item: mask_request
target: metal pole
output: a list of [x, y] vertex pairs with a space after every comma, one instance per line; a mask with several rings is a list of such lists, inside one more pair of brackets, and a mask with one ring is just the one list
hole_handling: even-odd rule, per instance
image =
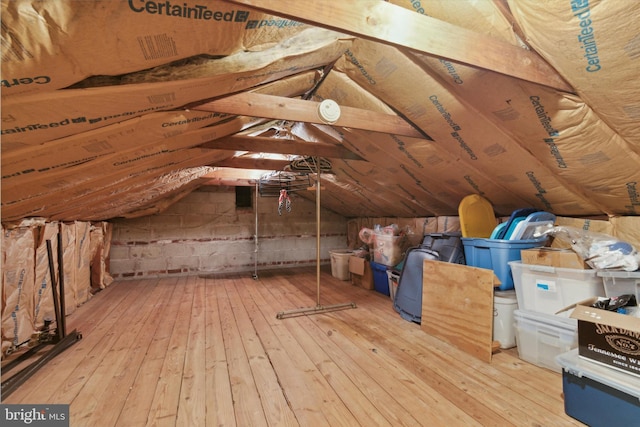
[[320, 200], [321, 176], [320, 159], [318, 156], [316, 159], [317, 172], [316, 191], [316, 265], [317, 299], [317, 307], [321, 307], [320, 300], [320, 264], [321, 260], [320, 251], [320, 226], [321, 222], [320, 213]]
[[61, 325], [62, 324], [61, 315], [58, 297], [57, 286], [57, 282], [55, 276], [53, 253], [52, 249], [51, 240], [47, 239], [46, 241], [48, 258], [49, 266], [49, 271], [51, 282], [52, 291], [53, 297], [54, 309], [56, 321], [56, 326], [57, 342], [64, 338]]
[[59, 285], [60, 313], [60, 322], [59, 326], [61, 330], [61, 338], [64, 338], [66, 335], [66, 300], [64, 278], [64, 258], [62, 237], [62, 227], [60, 227], [57, 240], [58, 244], [58, 268], [59, 272], [58, 281]]
[[[321, 185], [320, 178], [321, 171], [320, 166], [320, 157], [316, 158], [317, 168], [316, 195], [316, 273], [317, 295], [316, 307], [310, 307], [278, 312], [276, 316], [277, 319], [281, 319], [312, 314], [317, 314], [357, 307], [355, 302], [337, 304], [325, 306], [321, 305], [320, 298], [320, 213], [320, 189]], [[311, 166], [309, 169], [312, 170]]]
[[254, 207], [255, 217], [255, 232], [254, 239], [255, 243], [254, 252], [254, 270], [253, 279], [256, 280], [258, 279], [257, 268], [258, 260], [257, 262], [258, 256], [258, 194], [259, 192], [258, 181], [256, 181], [255, 192], [255, 203]]

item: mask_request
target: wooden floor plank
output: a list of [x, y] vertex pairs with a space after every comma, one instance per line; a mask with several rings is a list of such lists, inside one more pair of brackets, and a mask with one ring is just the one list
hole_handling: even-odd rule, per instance
[[[349, 409], [358, 420], [366, 425], [390, 425], [386, 419], [379, 414], [379, 412], [349, 378], [344, 371], [352, 369], [348, 366], [337, 366], [328, 354], [324, 348], [315, 341], [306, 328], [302, 328], [296, 327], [293, 322], [283, 322], [287, 327], [288, 330], [306, 352], [308, 356], [325, 379], [342, 401], [346, 401], [344, 396], [349, 395], [352, 399], [348, 405]], [[261, 310], [252, 298], [254, 293], [245, 292], [244, 302], [255, 310]], [[274, 304], [281, 300], [270, 298], [268, 294], [263, 294], [266, 298], [271, 300]], [[273, 311], [265, 314], [273, 316]], [[263, 287], [261, 288], [266, 292], [269, 292]]]
[[175, 302], [180, 300], [179, 296], [181, 291], [177, 278], [160, 279], [157, 286], [165, 288], [169, 294], [168, 299], [164, 299], [152, 308], [160, 317], [157, 324], [157, 328], [137, 373], [115, 425], [124, 427], [129, 426], [139, 426], [146, 425], [151, 409], [156, 387], [159, 380], [175, 322], [170, 319], [175, 319], [180, 305]]
[[227, 290], [227, 285], [232, 286], [232, 279], [224, 279], [224, 283], [216, 286], [218, 297], [218, 304], [221, 315], [222, 327], [228, 367], [230, 372], [231, 391], [233, 397], [236, 420], [239, 426], [261, 426], [266, 425], [265, 415], [261, 405], [260, 398], [243, 343], [241, 335], [245, 331], [240, 331], [237, 323], [236, 316], [241, 317], [245, 314], [239, 312], [245, 308], [240, 308], [236, 301], [231, 302]]
[[254, 326], [259, 335], [276, 373], [279, 383], [283, 388], [288, 402], [301, 426], [317, 426], [331, 425], [333, 414], [327, 414], [323, 411], [321, 393], [318, 389], [321, 381], [314, 372], [306, 355], [282, 323], [276, 320], [276, 313], [279, 308], [276, 302], [272, 304], [262, 298], [260, 294], [263, 289], [270, 284], [261, 281], [258, 285], [251, 290], [253, 300], [259, 310], [252, 312], [254, 316], [261, 314], [263, 318], [255, 317]]
[[[255, 305], [251, 304], [250, 295], [244, 291], [254, 283], [248, 282], [244, 284], [242, 278], [238, 278], [233, 281], [233, 287], [229, 281], [225, 286], [233, 308], [236, 321], [241, 334], [242, 341], [247, 355], [264, 414], [268, 425], [295, 426], [299, 425], [292, 410], [289, 406], [267, 353], [254, 327]], [[244, 278], [248, 281], [253, 279]]]
[[166, 319], [173, 322], [173, 328], [166, 354], [164, 358], [163, 365], [155, 390], [148, 421], [150, 425], [165, 426], [173, 426], [177, 417], [182, 376], [184, 365], [185, 353], [188, 337], [188, 331], [193, 303], [194, 291], [193, 286], [187, 286], [189, 282], [188, 278], [179, 278], [178, 285], [180, 298], [178, 311], [175, 319]]
[[[324, 331], [320, 331], [308, 317], [302, 316], [297, 318], [283, 320], [282, 323], [305, 349], [309, 349], [307, 353], [318, 369], [324, 376], [340, 398], [344, 401], [360, 422], [365, 425], [419, 425], [418, 421], [412, 417], [399, 405], [394, 405], [396, 402], [388, 392], [380, 387], [369, 375], [357, 375], [364, 372], [360, 365], [345, 357], [345, 353], [332, 343], [327, 341]], [[297, 306], [310, 302], [291, 298], [283, 298], [283, 294], [277, 291], [278, 287], [272, 287], [268, 290], [262, 286], [262, 296], [267, 300], [271, 300], [274, 304], [288, 301]], [[371, 381], [358, 381], [359, 376]], [[253, 293], [246, 292], [248, 298], [252, 298]], [[256, 304], [256, 310], [260, 307]]]
[[234, 411], [229, 371], [227, 362], [217, 290], [220, 286], [218, 280], [205, 278], [205, 298], [206, 304], [205, 323], [206, 321], [204, 338], [205, 344], [205, 384], [207, 396], [205, 404], [206, 420], [205, 426], [233, 426], [237, 425]]
[[519, 360], [516, 349], [495, 353], [491, 363], [483, 362], [423, 332], [417, 324], [403, 320], [393, 309], [391, 300], [375, 291], [365, 290], [332, 277], [328, 265], [321, 270], [321, 301], [323, 306], [354, 301], [358, 308], [277, 320], [278, 311], [316, 306], [316, 268], [298, 268], [264, 271], [256, 281], [249, 273], [212, 277], [190, 277], [115, 282], [69, 316], [67, 326], [81, 330], [84, 338], [47, 364], [2, 403], [70, 403], [71, 425], [136, 427], [145, 425], [168, 426], [197, 425], [213, 426], [278, 425], [288, 426], [459, 425], [577, 426], [581, 424], [564, 414], [561, 374]]
[[130, 394], [122, 392], [131, 390], [145, 355], [162, 318], [162, 313], [158, 310], [140, 310], [140, 306], [156, 307], [171, 296], [171, 288], [159, 286], [156, 280], [144, 297], [138, 299], [133, 307], [133, 314], [122, 316], [120, 324], [114, 326], [122, 331], [117, 341], [105, 358], [105, 363], [99, 366], [83, 388], [87, 390], [99, 389], [102, 383], [102, 394], [91, 393], [91, 404], [87, 404], [86, 394], [81, 393], [72, 403], [78, 409], [74, 411], [79, 422], [86, 425], [98, 425], [103, 423], [107, 425], [115, 425], [122, 409]]
[[193, 302], [188, 332], [188, 339], [186, 347], [185, 361], [183, 370], [177, 420], [177, 425], [194, 426], [205, 425], [206, 419], [205, 407], [206, 393], [205, 378], [202, 374], [205, 370], [205, 342], [202, 338], [205, 333], [206, 326], [204, 288], [206, 281], [190, 276], [188, 286], [195, 286]]

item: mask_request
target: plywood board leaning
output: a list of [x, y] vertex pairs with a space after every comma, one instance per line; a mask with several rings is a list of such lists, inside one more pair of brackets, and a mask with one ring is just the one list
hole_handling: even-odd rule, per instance
[[485, 362], [491, 362], [493, 334], [493, 288], [499, 285], [499, 281], [492, 270], [430, 260], [425, 260], [423, 267], [423, 286], [421, 327], [423, 331], [452, 345]]

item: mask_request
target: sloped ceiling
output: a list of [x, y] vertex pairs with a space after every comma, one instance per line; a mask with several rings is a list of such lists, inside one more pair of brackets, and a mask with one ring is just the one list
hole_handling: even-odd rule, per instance
[[[347, 217], [385, 216], [408, 217], [455, 215], [462, 197], [475, 192], [489, 199], [500, 216], [529, 205], [565, 216], [638, 215], [640, 208], [637, 185], [640, 180], [640, 2], [505, 0], [361, 0], [352, 2], [319, 0], [171, 1], [138, 0], [77, 2], [73, 1], [2, 0], [2, 222], [13, 222], [33, 216], [56, 220], [100, 220], [157, 213], [202, 185], [254, 186], [288, 168], [293, 159], [320, 158], [330, 161], [330, 171], [321, 172], [323, 206]], [[335, 100], [342, 111], [337, 121], [329, 125], [317, 114], [321, 100]], [[302, 188], [295, 193], [314, 200], [315, 192]]]

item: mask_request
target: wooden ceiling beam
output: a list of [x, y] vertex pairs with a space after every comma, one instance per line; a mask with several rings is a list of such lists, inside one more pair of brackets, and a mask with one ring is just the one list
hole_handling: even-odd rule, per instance
[[221, 138], [199, 145], [203, 148], [232, 150], [256, 152], [286, 154], [294, 155], [315, 156], [330, 158], [336, 158], [352, 160], [363, 160], [360, 156], [342, 146], [334, 144], [321, 142], [309, 142], [297, 139], [289, 139], [235, 135]]
[[255, 186], [257, 179], [238, 178], [228, 177], [214, 177], [208, 178], [199, 178], [199, 184], [202, 186], [225, 186], [240, 187]]
[[255, 159], [242, 157], [228, 159], [208, 165], [214, 167], [224, 167], [244, 169], [256, 169], [276, 171], [283, 169], [291, 163], [287, 160], [280, 160], [260, 158]]
[[568, 92], [574, 92], [573, 88], [564, 80], [558, 72], [536, 53], [486, 35], [479, 33], [379, 0], [359, 0], [355, 3], [330, 0], [297, 0], [293, 2], [286, 2], [279, 0], [230, 0], [233, 2], [299, 21], [394, 46], [401, 47], [482, 68]]
[[214, 171], [204, 175], [199, 178], [199, 185], [220, 186], [226, 185], [229, 186], [252, 186], [264, 175], [273, 172], [268, 170], [254, 170], [234, 168], [216, 167]]
[[[191, 107], [194, 110], [242, 115], [309, 123], [327, 124], [320, 119], [318, 112], [319, 102], [247, 92], [248, 93], [240, 93]], [[345, 127], [419, 138], [425, 138], [424, 134], [399, 116], [344, 106], [340, 106], [341, 114], [333, 126]]]

